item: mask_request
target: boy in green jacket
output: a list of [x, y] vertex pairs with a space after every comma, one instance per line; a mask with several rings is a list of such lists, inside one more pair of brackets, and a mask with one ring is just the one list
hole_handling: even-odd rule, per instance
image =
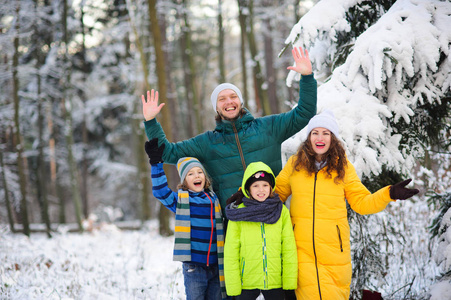
[[274, 192], [275, 186], [275, 177], [270, 167], [262, 162], [254, 162], [249, 165], [243, 177], [241, 191], [231, 197], [225, 211], [229, 220], [224, 250], [224, 271], [227, 295], [236, 296], [240, 300], [254, 300], [262, 293], [266, 300], [277, 299], [284, 299], [284, 290], [295, 290], [297, 286], [297, 257], [296, 246], [289, 212]]

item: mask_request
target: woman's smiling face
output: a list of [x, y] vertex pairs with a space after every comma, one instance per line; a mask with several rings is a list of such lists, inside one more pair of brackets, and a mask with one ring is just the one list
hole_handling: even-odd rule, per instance
[[317, 127], [312, 130], [310, 134], [310, 140], [312, 148], [315, 152], [316, 154], [316, 158], [317, 162], [322, 160], [322, 156], [329, 150], [331, 142], [331, 134], [332, 134], [328, 129], [320, 127]]
[[195, 192], [199, 192], [203, 190], [206, 182], [205, 174], [201, 168], [199, 167], [193, 167], [193, 168], [189, 170], [185, 178], [186, 186], [191, 190]]

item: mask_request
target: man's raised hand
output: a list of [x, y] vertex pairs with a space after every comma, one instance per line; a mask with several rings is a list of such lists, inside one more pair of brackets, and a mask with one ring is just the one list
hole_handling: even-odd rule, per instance
[[297, 72], [301, 74], [302, 75], [310, 75], [312, 72], [312, 66], [307, 49], [305, 49], [305, 53], [302, 48], [303, 47], [298, 47], [297, 49], [296, 47], [292, 49], [292, 54], [295, 61], [295, 67], [291, 66], [287, 67], [288, 70], [292, 70]]
[[153, 89], [151, 91], [147, 91], [147, 102], [144, 95], [142, 95], [143, 113], [143, 115], [146, 121], [148, 121], [155, 118], [156, 116], [161, 110], [165, 103], [158, 104], [158, 92]]

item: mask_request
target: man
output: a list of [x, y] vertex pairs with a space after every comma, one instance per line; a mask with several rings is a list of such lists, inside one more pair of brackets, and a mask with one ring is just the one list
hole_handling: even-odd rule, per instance
[[282, 169], [281, 154], [281, 143], [302, 129], [316, 113], [317, 83], [313, 76], [311, 63], [307, 52], [300, 47], [292, 50], [295, 66], [291, 66], [286, 69], [297, 71], [302, 75], [300, 82], [300, 95], [298, 106], [289, 112], [257, 118], [253, 117], [247, 109], [243, 108], [243, 100], [240, 90], [235, 86], [229, 83], [224, 83], [215, 88], [211, 96], [212, 105], [217, 113], [215, 130], [205, 132], [187, 140], [175, 143], [168, 142], [162, 128], [155, 118], [165, 104], [158, 104], [158, 93], [153, 90], [147, 93], [147, 100], [142, 95], [143, 110], [145, 128], [148, 139], [158, 138], [160, 144], [165, 143], [163, 157], [164, 163], [176, 164], [179, 158], [188, 156], [197, 158], [205, 168], [213, 182], [213, 189], [218, 196], [223, 210], [225, 209], [226, 200], [239, 189], [246, 168], [251, 162], [261, 161], [268, 165], [277, 175]]

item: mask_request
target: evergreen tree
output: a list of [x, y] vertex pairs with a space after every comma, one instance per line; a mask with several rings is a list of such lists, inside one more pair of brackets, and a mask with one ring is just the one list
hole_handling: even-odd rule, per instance
[[[451, 30], [447, 24], [451, 10], [451, 3], [441, 1], [411, 1], [407, 0], [389, 1], [320, 1], [294, 26], [287, 40], [288, 45], [305, 47], [309, 50], [314, 66], [315, 75], [322, 83], [318, 90], [318, 110], [333, 109], [340, 125], [340, 134], [346, 144], [348, 156], [362, 177], [364, 184], [372, 191], [397, 182], [407, 176], [414, 176], [419, 164], [427, 152], [443, 147], [443, 138], [451, 134], [449, 126], [451, 107], [449, 99], [451, 82], [450, 45], [449, 37]], [[358, 299], [363, 288], [381, 289], [389, 266], [389, 254], [397, 243], [407, 243], [409, 238], [395, 226], [397, 217], [384, 214], [368, 217], [357, 215], [350, 210], [349, 214], [353, 245], [353, 279], [351, 296]], [[306, 137], [303, 131], [284, 145], [285, 152], [294, 153], [299, 141]], [[286, 80], [290, 84], [297, 77], [292, 71]], [[392, 296], [399, 296], [399, 292], [388, 289]], [[408, 299], [410, 288], [402, 291]]]

